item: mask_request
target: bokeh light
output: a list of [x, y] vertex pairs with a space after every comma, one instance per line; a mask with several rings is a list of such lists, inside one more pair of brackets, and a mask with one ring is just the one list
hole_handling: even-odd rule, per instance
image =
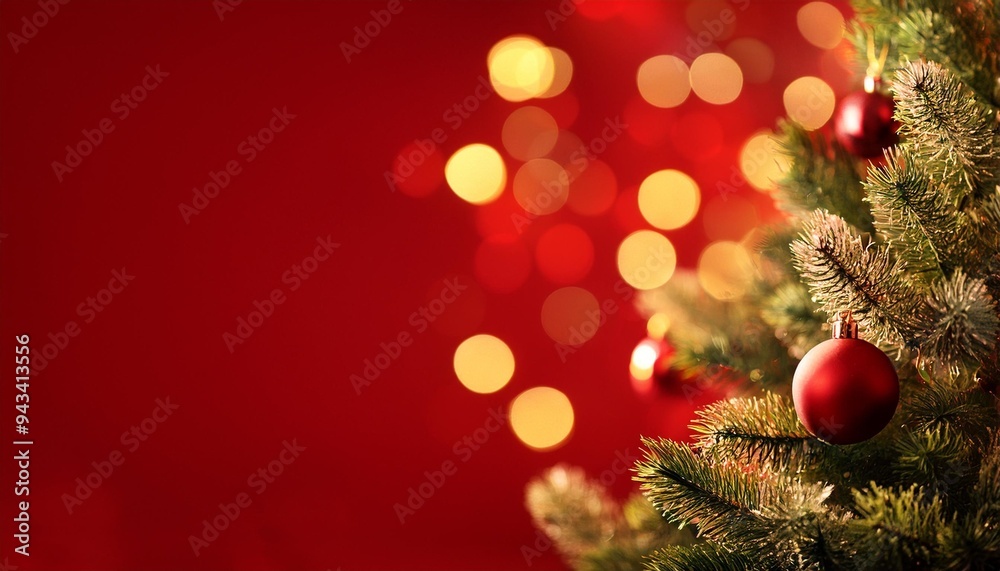
[[554, 67], [553, 80], [550, 87], [543, 93], [538, 96], [540, 98], [549, 98], [557, 96], [561, 94], [567, 89], [571, 82], [573, 74], [573, 64], [569, 55], [563, 50], [556, 48], [549, 47], [548, 50], [552, 59]]
[[726, 48], [725, 52], [737, 62], [741, 69], [745, 80], [750, 83], [758, 84], [765, 83], [770, 80], [773, 74], [775, 65], [775, 59], [773, 51], [767, 44], [752, 38], [741, 38], [731, 42]]
[[473, 204], [485, 204], [493, 201], [501, 195], [506, 184], [506, 168], [502, 158], [498, 152], [488, 145], [476, 143], [465, 146], [458, 150], [450, 157], [445, 166], [445, 176], [449, 186], [455, 194], [464, 200]]
[[509, 115], [502, 128], [502, 140], [504, 147], [511, 156], [522, 161], [543, 157], [552, 150], [558, 137], [559, 131], [556, 121], [549, 113], [542, 109], [534, 106], [526, 106], [515, 110]]
[[518, 204], [527, 212], [537, 215], [544, 215], [556, 212], [565, 204], [568, 198], [569, 176], [560, 164], [550, 159], [534, 159], [527, 162], [520, 167], [514, 178], [513, 189], [514, 196]]
[[552, 340], [563, 345], [576, 346], [584, 344], [596, 334], [600, 321], [600, 307], [597, 299], [588, 290], [578, 287], [563, 287], [550, 294], [543, 303], [541, 311], [541, 318], [543, 329]]
[[781, 179], [784, 173], [789, 166], [789, 158], [782, 150], [776, 138], [776, 134], [768, 130], [756, 132], [744, 144], [740, 152], [740, 168], [743, 175], [753, 188], [764, 191], [774, 189], [777, 181]]
[[705, 248], [699, 259], [697, 273], [699, 282], [708, 294], [720, 300], [734, 300], [743, 296], [750, 287], [754, 273], [753, 262], [749, 254], [743, 246], [736, 242], [730, 241], [717, 241]]
[[797, 25], [800, 32], [807, 41], [820, 48], [829, 49], [835, 48], [842, 40], [845, 28], [845, 21], [841, 12], [834, 6], [826, 2], [816, 1], [804, 5], [797, 12]]
[[683, 172], [671, 169], [654, 172], [641, 183], [638, 196], [639, 209], [645, 219], [654, 227], [667, 230], [680, 228], [689, 223], [697, 213], [700, 201], [700, 191], [695, 181]]
[[612, 207], [617, 196], [617, 178], [609, 165], [599, 159], [590, 160], [586, 168], [579, 171], [575, 178], [571, 179], [569, 196], [567, 206], [571, 211], [584, 216], [597, 216], [605, 213]]
[[652, 289], [664, 285], [672, 276], [676, 267], [676, 252], [671, 242], [660, 233], [648, 230], [640, 230], [628, 235], [619, 246], [617, 254], [617, 264], [619, 273], [628, 284], [640, 290]]
[[453, 361], [454, 370], [459, 380], [465, 387], [474, 392], [484, 394], [494, 393], [504, 387], [512, 378], [515, 367], [515, 360], [512, 352], [506, 343], [493, 335], [479, 334], [468, 338], [457, 347]]
[[516, 436], [528, 447], [538, 451], [550, 450], [562, 444], [571, 434], [574, 423], [574, 412], [571, 402], [565, 394], [554, 388], [542, 386], [529, 389], [523, 392], [512, 401], [509, 415], [511, 427]]
[[697, 57], [692, 63], [690, 69], [690, 80], [692, 89], [698, 97], [709, 103], [720, 105], [730, 103], [738, 97], [742, 89], [743, 81], [743, 75], [737, 62], [727, 55], [719, 53], [706, 53]]
[[657, 107], [666, 108], [676, 107], [686, 100], [691, 90], [688, 65], [678, 57], [667, 55], [659, 55], [648, 59], [640, 65], [637, 74], [637, 83], [639, 92], [645, 101]]
[[719, 41], [727, 40], [732, 34], [735, 29], [737, 21], [736, 8], [740, 3], [724, 0], [696, 0], [688, 3], [685, 12], [685, 21], [691, 32], [685, 44], [686, 54], [694, 58], [698, 50], [709, 49]]
[[585, 231], [573, 224], [559, 224], [548, 229], [539, 238], [536, 246], [535, 257], [540, 273], [553, 282], [559, 284], [569, 284], [578, 282], [588, 274], [594, 264], [594, 248], [593, 243]]
[[507, 101], [518, 102], [546, 94], [553, 84], [555, 77], [555, 64], [552, 52], [537, 39], [529, 36], [518, 35], [505, 38], [493, 46], [487, 59], [491, 83], [498, 94]]
[[836, 102], [833, 90], [826, 82], [819, 78], [811, 76], [797, 78], [786, 87], [783, 95], [784, 107], [789, 118], [808, 130], [814, 130], [823, 126], [833, 114]]
[[655, 365], [661, 354], [661, 344], [651, 339], [645, 339], [638, 344], [632, 352], [629, 367], [630, 377], [636, 381], [643, 381], [651, 379], [653, 374]]
[[490, 291], [497, 293], [508, 293], [514, 291], [523, 285], [529, 276], [531, 268], [531, 255], [521, 242], [514, 236], [501, 234], [490, 237], [484, 240], [477, 250], [474, 257], [474, 271], [477, 281]]
[[670, 327], [670, 319], [665, 313], [656, 313], [647, 320], [647, 335], [654, 339], [664, 339]]

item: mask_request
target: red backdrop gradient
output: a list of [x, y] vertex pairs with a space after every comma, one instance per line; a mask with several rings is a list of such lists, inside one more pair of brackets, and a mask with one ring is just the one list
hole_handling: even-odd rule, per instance
[[[684, 51], [703, 25], [687, 17], [687, 2], [584, 3], [556, 25], [545, 15], [557, 2], [407, 2], [348, 63], [341, 48], [388, 2], [242, 2], [219, 17], [214, 2], [68, 2], [33, 32], [24, 19], [57, 2], [5, 0], [0, 8], [0, 237], [2, 336], [0, 427], [0, 562], [25, 570], [126, 569], [475, 569], [564, 568], [552, 548], [527, 561], [521, 548], [537, 540], [522, 502], [525, 482], [558, 461], [580, 465], [596, 476], [614, 465], [617, 455], [637, 457], [640, 433], [684, 438], [693, 405], [680, 398], [643, 402], [627, 383], [627, 361], [645, 325], [616, 288], [615, 247], [626, 234], [643, 226], [634, 203], [635, 186], [654, 169], [679, 168], [699, 181], [705, 201], [731, 173], [743, 140], [781, 117], [783, 87], [799, 75], [824, 75], [841, 95], [850, 87], [799, 34], [794, 21], [799, 2], [736, 1], [706, 4], [737, 11], [734, 36], [765, 40], [775, 52], [776, 70], [768, 84], [747, 84], [737, 102], [717, 107], [692, 98], [678, 109], [658, 110], [636, 101], [635, 70], [648, 56]], [[485, 217], [438, 183], [423, 198], [390, 191], [383, 176], [401, 149], [443, 127], [448, 135], [430, 168], [467, 143], [483, 142], [499, 148], [505, 117], [520, 106], [492, 94], [454, 130], [443, 115], [477, 89], [491, 45], [514, 33], [528, 33], [571, 54], [576, 71], [568, 94], [542, 104], [586, 141], [599, 135], [605, 120], [621, 117], [635, 129], [602, 154], [617, 178], [621, 203], [604, 216], [585, 217], [566, 212], [541, 218], [516, 238], [530, 256], [524, 285], [500, 294], [474, 283], [476, 253], [484, 237], [508, 234], [510, 191]], [[534, 246], [546, 229], [567, 221], [582, 227], [594, 244], [594, 267], [578, 284], [620, 308], [585, 346], [562, 362], [539, 322], [542, 300], [557, 287], [533, 266]], [[577, 416], [573, 437], [555, 452], [532, 452], [505, 426], [471, 453], [455, 447], [521, 391], [537, 385], [555, 386], [569, 396]], [[493, 395], [474, 394], [457, 383], [450, 360], [459, 341], [481, 331], [503, 337], [518, 360], [512, 383]], [[29, 334], [35, 372], [30, 380], [30, 497], [16, 497], [14, 347], [20, 334]], [[403, 524], [393, 506], [450, 459], [458, 468]], [[413, 341], [359, 396], [349, 379], [403, 332]], [[469, 287], [425, 332], [409, 317], [441, 294], [444, 279]], [[242, 494], [251, 500], [197, 556], [188, 539]], [[669, 233], [683, 267], [693, 267], [707, 236], [699, 220]], [[281, 301], [242, 343], [224, 338], [276, 289]], [[30, 501], [30, 558], [14, 553], [17, 501]], [[194, 189], [213, 181], [229, 181], [217, 197], [195, 201]], [[743, 185], [738, 192], [769, 217], [768, 197]], [[607, 477], [619, 497], [632, 490], [629, 473]], [[247, 478], [270, 463], [282, 472], [269, 483]], [[255, 147], [245, 140], [268, 126], [281, 128]], [[86, 157], [67, 159], [67, 145], [87, 150], [87, 132], [93, 144]], [[142, 102], [119, 99], [145, 80]], [[304, 280], [294, 269], [313, 253], [326, 260], [305, 263]]]

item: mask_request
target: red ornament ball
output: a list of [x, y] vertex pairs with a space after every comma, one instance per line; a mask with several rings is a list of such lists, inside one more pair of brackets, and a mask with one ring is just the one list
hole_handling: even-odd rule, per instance
[[793, 376], [792, 393], [795, 408], [800, 420], [813, 435], [831, 444], [851, 444], [868, 440], [880, 432], [892, 419], [899, 400], [899, 383], [896, 371], [890, 359], [874, 345], [857, 338], [836, 338], [824, 341], [809, 351], [800, 362]]
[[837, 109], [834, 122], [835, 135], [840, 144], [856, 157], [873, 158], [881, 156], [884, 149], [898, 142], [897, 130], [899, 124], [893, 119], [894, 101], [890, 96], [877, 92], [857, 91], [846, 96], [840, 103]]
[[694, 381], [694, 376], [673, 366], [674, 349], [667, 341], [648, 337], [640, 342], [633, 351], [629, 365], [630, 379], [633, 388], [640, 396], [646, 398], [682, 394], [684, 386], [691, 385]]

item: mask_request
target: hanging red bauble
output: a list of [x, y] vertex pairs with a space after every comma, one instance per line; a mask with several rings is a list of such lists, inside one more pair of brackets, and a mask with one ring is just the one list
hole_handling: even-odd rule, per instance
[[684, 386], [691, 385], [694, 381], [694, 376], [674, 366], [673, 359], [675, 352], [673, 347], [665, 340], [652, 337], [646, 337], [633, 350], [629, 366], [630, 380], [635, 391], [642, 397], [656, 397], [674, 394], [682, 394]]
[[869, 78], [865, 90], [854, 92], [846, 96], [839, 104], [835, 114], [834, 127], [836, 138], [843, 147], [856, 156], [864, 158], [873, 158], [881, 156], [884, 149], [898, 143], [897, 129], [899, 124], [893, 119], [894, 103], [892, 98], [876, 89], [877, 83]]
[[857, 322], [852, 319], [849, 312], [844, 312], [833, 325], [834, 338], [821, 343], [809, 351], [800, 362], [793, 376], [792, 393], [795, 408], [801, 422], [816, 437], [833, 444], [851, 444], [870, 439], [881, 431], [892, 419], [899, 400], [899, 383], [897, 374], [892, 362], [880, 349], [857, 336]]

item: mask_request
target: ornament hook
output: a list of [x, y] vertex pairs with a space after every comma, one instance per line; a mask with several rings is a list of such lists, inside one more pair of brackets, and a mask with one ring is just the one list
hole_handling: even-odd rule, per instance
[[856, 339], [859, 337], [858, 332], [858, 322], [852, 318], [852, 310], [848, 310], [840, 311], [832, 326], [832, 338], [837, 339]]

